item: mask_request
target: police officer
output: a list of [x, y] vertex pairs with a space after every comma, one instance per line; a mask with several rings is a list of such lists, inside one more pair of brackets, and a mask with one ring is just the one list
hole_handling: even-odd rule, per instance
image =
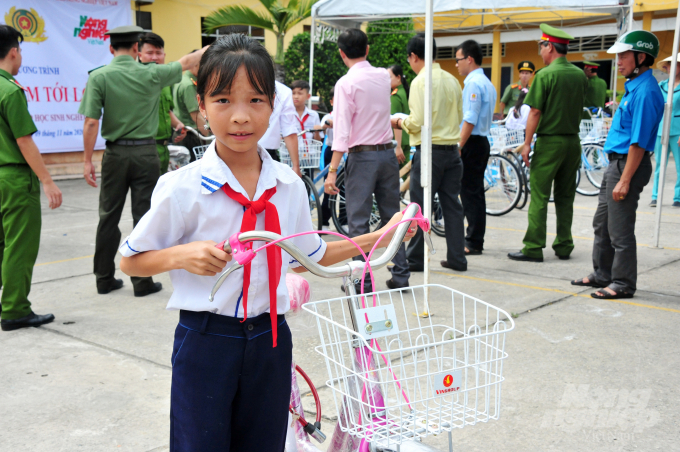
[[[199, 113], [196, 88], [197, 83], [198, 65], [185, 71], [182, 75], [181, 81], [174, 87], [173, 97], [175, 108], [175, 112], [178, 118], [183, 124], [196, 130], [203, 135], [210, 135], [205, 126], [206, 124], [203, 118]], [[204, 144], [194, 133], [188, 133], [178, 144], [187, 148], [190, 152], [190, 161], [195, 161], [195, 155], [192, 148]]]
[[[598, 76], [597, 72], [600, 64], [588, 61], [584, 61], [584, 72], [588, 80], [588, 85], [586, 91], [584, 106], [589, 109], [594, 108], [604, 108], [606, 100], [607, 83]], [[588, 119], [592, 116], [584, 110], [583, 119]]]
[[[137, 62], [139, 38], [144, 29], [136, 26], [122, 26], [105, 33], [111, 38], [110, 52], [115, 56], [109, 64], [91, 71], [79, 110], [86, 117], [83, 131], [84, 145], [84, 177], [89, 185], [97, 187], [95, 172], [92, 157], [100, 123], [102, 117], [101, 135], [106, 139], [106, 149], [102, 160], [101, 187], [99, 203], [99, 213], [100, 219], [97, 231], [94, 264], [98, 293], [105, 294], [122, 287], [123, 281], [115, 278], [115, 257], [121, 237], [118, 225], [128, 191], [131, 190], [133, 225], [137, 223], [150, 207], [151, 195], [159, 176], [159, 160], [154, 137], [158, 130], [159, 101], [163, 87], [179, 82], [182, 70], [192, 68], [198, 65], [203, 50], [183, 57], [179, 61], [164, 65], [153, 64], [145, 65]], [[135, 296], [143, 296], [160, 291], [162, 286], [149, 278], [132, 278]]]
[[507, 116], [509, 111], [516, 103], [522, 90], [530, 88], [530, 82], [535, 70], [535, 66], [533, 62], [526, 60], [519, 63], [517, 67], [519, 72], [519, 83], [507, 86], [501, 98], [500, 105], [503, 117]]
[[542, 35], [539, 45], [540, 54], [546, 66], [536, 77], [524, 103], [531, 107], [526, 128], [526, 139], [521, 154], [528, 167], [533, 135], [537, 136], [530, 172], [531, 200], [528, 215], [528, 226], [524, 239], [525, 246], [521, 251], [507, 254], [510, 259], [522, 261], [543, 262], [543, 250], [546, 245], [546, 226], [548, 201], [554, 182], [554, 200], [557, 220], [556, 237], [553, 243], [553, 250], [559, 259], [568, 259], [574, 247], [571, 231], [577, 172], [581, 163], [581, 148], [578, 134], [587, 82], [584, 72], [566, 60], [568, 42], [574, 38], [564, 32], [546, 24], [541, 24]]
[[[169, 161], [169, 153], [168, 146], [173, 133], [173, 129], [179, 133], [174, 142], [179, 142], [185, 137], [186, 133], [184, 126], [177, 118], [172, 110], [174, 107], [171, 86], [167, 86], [162, 89], [160, 98], [159, 109], [159, 120], [158, 129], [155, 138], [160, 161], [160, 175], [164, 174], [168, 171]], [[165, 64], [164, 40], [157, 34], [150, 32], [142, 35], [140, 39], [139, 48], [139, 61], [145, 64], [153, 63], [158, 64]]]
[[24, 88], [12, 77], [18, 73], [22, 62], [20, 43], [24, 40], [22, 34], [10, 26], [0, 24], [0, 286], [3, 290], [0, 300], [1, 330], [6, 331], [49, 323], [54, 320], [53, 314], [39, 315], [33, 313], [28, 296], [30, 291], [33, 267], [38, 255], [41, 225], [40, 186], [41, 181], [50, 209], [61, 206], [62, 194], [51, 178], [32, 136], [37, 130], [28, 110]]
[[655, 35], [647, 31], [635, 30], [622, 35], [607, 52], [611, 54], [618, 54], [618, 72], [626, 78], [625, 93], [615, 114], [604, 148], [610, 162], [603, 179], [598, 200], [598, 206], [593, 219], [594, 239], [592, 259], [594, 271], [587, 277], [572, 281], [572, 285], [602, 288], [591, 294], [592, 298], [603, 299], [632, 298], [636, 290], [637, 272], [637, 249], [635, 234], [636, 211], [641, 192], [650, 179], [652, 173], [651, 154], [655, 148], [657, 133], [663, 114], [665, 100], [650, 67], [659, 53], [659, 42]]

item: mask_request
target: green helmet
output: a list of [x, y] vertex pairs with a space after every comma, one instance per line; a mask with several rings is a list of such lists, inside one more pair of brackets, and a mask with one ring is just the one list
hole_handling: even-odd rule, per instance
[[658, 39], [653, 33], [642, 30], [635, 30], [626, 33], [618, 38], [615, 44], [607, 50], [607, 53], [612, 54], [622, 53], [628, 51], [633, 51], [642, 52], [650, 55], [654, 58], [658, 57], [659, 49], [659, 43]]

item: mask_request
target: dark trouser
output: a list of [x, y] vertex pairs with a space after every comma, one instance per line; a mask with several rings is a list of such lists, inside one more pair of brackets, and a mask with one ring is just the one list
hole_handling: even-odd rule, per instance
[[266, 149], [267, 151], [274, 161], [280, 162], [280, 158], [279, 156], [278, 149]]
[[[465, 217], [468, 223], [465, 239], [465, 245], [470, 249], [483, 250], [484, 239], [486, 224], [486, 208], [484, 188], [484, 174], [488, 161], [490, 150], [488, 138], [484, 136], [471, 135], [462, 150], [461, 154], [463, 165], [462, 185], [460, 195]], [[433, 159], [433, 166], [437, 164]]]
[[592, 255], [594, 271], [588, 278], [593, 281], [607, 285], [611, 288], [633, 294], [636, 290], [637, 272], [637, 256], [635, 231], [636, 211], [641, 193], [650, 180], [652, 173], [650, 153], [646, 153], [631, 180], [629, 191], [623, 200], [616, 202], [612, 196], [613, 190], [620, 179], [627, 161], [627, 154], [621, 158], [614, 158], [615, 154], [610, 154], [610, 164], [605, 173], [599, 195], [597, 209], [593, 219], [594, 237], [593, 255]]
[[41, 227], [40, 183], [37, 177], [28, 165], [8, 165], [0, 167], [0, 285], [2, 289], [0, 309], [3, 320], [13, 320], [31, 314], [31, 304], [28, 299], [31, 286], [33, 268], [38, 255]]
[[[447, 247], [447, 261], [457, 267], [467, 267], [467, 262], [464, 252], [464, 223], [463, 208], [458, 198], [461, 188], [461, 182], [463, 171], [463, 165], [457, 148], [453, 150], [432, 150], [432, 195], [438, 193], [444, 218]], [[411, 171], [410, 196], [411, 201], [416, 203], [423, 207], [424, 191], [421, 185], [421, 151], [414, 153]], [[420, 266], [424, 264], [424, 240], [422, 232], [419, 227], [416, 234], [410, 241], [406, 254], [409, 264]]]
[[164, 174], [168, 171], [169, 161], [169, 151], [167, 145], [157, 143], [156, 146], [159, 157], [160, 166], [159, 164], [160, 171], [160, 175]]
[[555, 253], [560, 256], [569, 256], [573, 250], [574, 246], [571, 230], [573, 215], [573, 207], [576, 190], [576, 174], [581, 164], [581, 149], [578, 135], [556, 135], [554, 136], [539, 136], [536, 142], [535, 149], [531, 162], [530, 173], [531, 199], [528, 214], [528, 227], [523, 241], [525, 246], [521, 251], [526, 256], [537, 258], [543, 258], [543, 250], [546, 246], [548, 203], [552, 189], [556, 216], [556, 237], [552, 246]]
[[[98, 287], [107, 287], [113, 282], [115, 274], [115, 258], [121, 239], [119, 223], [128, 192], [131, 191], [133, 225], [135, 226], [150, 207], [151, 196], [159, 177], [159, 159], [155, 144], [139, 146], [123, 146], [107, 144], [102, 162], [101, 183], [99, 202], [99, 224], [97, 229], [94, 260], [94, 270]], [[140, 291], [148, 289], [153, 283], [152, 278], [131, 277], [134, 289]]]
[[[358, 152], [349, 154], [345, 169], [345, 195], [349, 234], [351, 238], [370, 232], [369, 221], [373, 206], [373, 194], [376, 201], [382, 224], [386, 224], [394, 214], [400, 211], [400, 202], [399, 191], [400, 183], [398, 162], [394, 153], [394, 148], [385, 150]], [[405, 254], [405, 247], [403, 243], [393, 261], [395, 265], [392, 270], [392, 275], [394, 282], [400, 285], [405, 285], [410, 277], [410, 273]], [[370, 279], [366, 278], [365, 290], [370, 287]], [[364, 259], [359, 255], [355, 260]]]
[[[322, 223], [324, 226], [328, 226], [331, 218], [330, 199], [330, 195], [324, 193], [322, 201], [321, 211], [322, 217]], [[328, 166], [330, 163], [332, 158], [333, 152], [331, 149], [331, 146], [328, 146], [324, 154], [324, 166]], [[325, 182], [327, 175], [324, 178], [324, 182]]]
[[292, 335], [283, 315], [278, 316], [278, 332], [277, 347], [273, 348], [269, 312], [246, 320], [204, 312], [181, 311], [179, 324], [176, 329], [172, 357], [170, 452], [245, 452], [249, 451], [284, 452], [291, 387]]

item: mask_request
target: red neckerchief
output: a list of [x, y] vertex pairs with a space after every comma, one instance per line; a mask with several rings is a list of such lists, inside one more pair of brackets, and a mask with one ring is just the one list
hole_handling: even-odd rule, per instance
[[[304, 125], [305, 121], [309, 118], [310, 114], [308, 112], [301, 120], [297, 114], [296, 117], [296, 118], [300, 124], [301, 128], [301, 131], [306, 129]], [[306, 134], [305, 135], [306, 137]]]
[[[243, 195], [234, 191], [227, 183], [222, 186], [222, 191], [233, 200], [245, 207], [240, 233], [255, 230], [258, 213], [265, 212], [265, 231], [281, 234], [278, 212], [276, 206], [269, 201], [276, 192], [276, 186], [266, 190], [257, 201], [250, 201]], [[267, 249], [267, 256], [269, 276], [270, 311], [273, 340], [273, 347], [277, 347], [277, 290], [281, 276], [281, 250], [276, 246], [272, 246]], [[243, 302], [244, 318], [242, 322], [247, 319], [247, 305], [251, 271], [251, 263], [244, 265], [243, 294]]]

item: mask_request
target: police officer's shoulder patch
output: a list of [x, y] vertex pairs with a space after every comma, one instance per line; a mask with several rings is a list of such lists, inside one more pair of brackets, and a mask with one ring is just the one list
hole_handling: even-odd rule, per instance
[[88, 74], [91, 74], [93, 72], [106, 66], [107, 65], [103, 65], [92, 69], [88, 71]]
[[518, 88], [519, 86], [518, 84], [514, 84], [510, 87], [513, 89]]

